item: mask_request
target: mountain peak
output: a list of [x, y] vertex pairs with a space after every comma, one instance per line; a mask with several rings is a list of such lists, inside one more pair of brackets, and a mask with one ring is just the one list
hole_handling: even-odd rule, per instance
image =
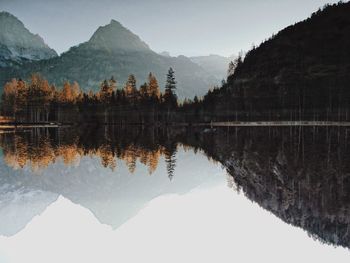
[[109, 25], [120, 26], [122, 26], [122, 24], [116, 20], [112, 19], [111, 20]]
[[21, 22], [17, 17], [10, 13], [6, 11], [0, 11], [0, 19], [4, 19], [5, 18], [9, 19], [13, 19], [19, 22]]
[[10, 13], [5, 11], [1, 11], [0, 14], [0, 18], [2, 22], [3, 22], [2, 20], [7, 19], [15, 21], [20, 23], [23, 24], [18, 18]]
[[21, 27], [25, 28], [24, 24], [15, 16], [5, 11], [1, 11], [0, 14], [0, 18], [1, 32], [6, 31], [4, 30], [8, 31], [9, 28]]
[[161, 56], [168, 57], [168, 58], [171, 57], [170, 52], [166, 51], [161, 52], [159, 53]]
[[140, 37], [136, 35], [126, 28], [119, 22], [113, 19], [108, 24], [104, 26], [100, 26], [95, 32], [88, 42], [90, 46], [96, 49], [100, 49], [110, 51], [120, 52], [127, 51], [151, 51], [148, 45], [140, 39]]
[[57, 56], [57, 53], [47, 45], [39, 35], [35, 35], [29, 31], [19, 19], [13, 15], [4, 11], [0, 13], [0, 26], [1, 24], [0, 33], [0, 67], [10, 65], [12, 64], [12, 62], [20, 63], [25, 60], [36, 60], [47, 59], [52, 57]]

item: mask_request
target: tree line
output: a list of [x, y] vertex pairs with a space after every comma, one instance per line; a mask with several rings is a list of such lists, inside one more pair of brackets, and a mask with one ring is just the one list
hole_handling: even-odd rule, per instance
[[176, 91], [176, 82], [174, 69], [170, 68], [167, 74], [167, 78], [164, 92], [161, 92], [156, 76], [150, 72], [148, 76], [148, 81], [143, 84], [138, 88], [136, 79], [134, 75], [130, 75], [123, 87], [118, 87], [118, 83], [113, 76], [108, 80], [104, 80], [100, 85], [98, 92], [83, 92], [78, 83], [66, 81], [61, 89], [51, 84], [44, 78], [37, 74], [33, 74], [29, 82], [19, 79], [13, 79], [9, 82], [5, 84], [2, 99], [1, 107], [2, 115], [13, 117], [16, 122], [23, 123], [64, 122], [125, 123], [139, 123], [171, 121], [179, 107]]

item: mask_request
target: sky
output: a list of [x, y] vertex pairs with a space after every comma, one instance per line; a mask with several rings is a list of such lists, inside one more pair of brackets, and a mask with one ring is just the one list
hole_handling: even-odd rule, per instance
[[214, 54], [228, 56], [237, 54], [241, 51], [248, 51], [253, 44], [257, 45], [275, 33], [287, 26], [309, 17], [311, 13], [328, 3], [334, 3], [339, 1], [325, 0], [189, 0], [101, 0], [97, 1], [86, 0], [0, 0], [0, 10], [10, 12], [19, 18], [31, 32], [39, 34], [49, 46], [53, 48], [59, 53], [66, 51], [71, 47], [87, 41], [98, 27], [109, 23], [111, 19], [115, 19], [140, 37], [156, 52], [168, 51], [173, 56], [181, 55], [192, 56]]
[[4, 263], [13, 263], [32, 262], [41, 263], [82, 262], [89, 263], [102, 262], [106, 263], [113, 262], [151, 262], [155, 263], [202, 262], [219, 262], [223, 263], [240, 262], [282, 262], [286, 263], [305, 262], [315, 262], [322, 263], [331, 262], [344, 263], [349, 261], [349, 250], [339, 247], [335, 248], [329, 245], [324, 245], [308, 236], [302, 229], [296, 228], [283, 222], [278, 218], [249, 201], [242, 195], [238, 195], [224, 185], [220, 185], [209, 190], [202, 190], [196, 189], [184, 195], [167, 195], [158, 197], [153, 200], [133, 218], [114, 231], [107, 225], [100, 224], [89, 210], [61, 196], [41, 214], [37, 216], [19, 233], [11, 237], [0, 236], [0, 261]]

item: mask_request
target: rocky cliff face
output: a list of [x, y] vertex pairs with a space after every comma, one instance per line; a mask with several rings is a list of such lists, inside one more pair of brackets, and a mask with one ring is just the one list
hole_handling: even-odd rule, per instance
[[25, 27], [23, 23], [14, 16], [6, 12], [0, 12], [0, 67], [12, 66], [15, 65], [22, 64], [23, 62], [40, 60], [47, 59], [57, 56], [57, 53], [47, 45], [39, 35], [34, 35]]

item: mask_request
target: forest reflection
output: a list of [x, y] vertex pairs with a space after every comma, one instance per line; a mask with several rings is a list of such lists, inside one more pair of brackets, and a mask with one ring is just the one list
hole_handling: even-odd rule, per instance
[[[179, 147], [190, 149], [195, 153], [200, 150], [212, 161], [221, 163], [229, 173], [228, 185], [287, 223], [305, 229], [311, 237], [328, 244], [350, 247], [350, 156], [349, 129], [342, 127], [293, 127], [227, 128], [206, 129], [190, 127], [162, 127], [155, 128], [134, 126], [130, 128], [104, 127], [95, 128], [73, 129], [69, 128], [28, 130], [28, 132], [0, 134], [0, 143], [6, 164], [14, 169], [21, 169], [27, 166], [36, 171], [45, 168], [60, 159], [68, 166], [77, 165], [83, 156], [98, 156], [103, 167], [118, 171], [117, 160], [123, 160], [131, 173], [135, 172], [137, 162], [147, 165], [150, 175], [156, 170], [160, 157], [164, 157], [169, 178], [173, 178], [176, 162], [176, 153]], [[186, 169], [196, 169], [196, 167], [186, 167]]]
[[123, 160], [128, 168], [130, 173], [135, 173], [137, 161], [147, 166], [150, 176], [157, 168], [161, 156], [164, 157], [169, 178], [173, 177], [176, 161], [176, 154], [178, 147], [183, 147], [186, 152], [190, 147], [174, 140], [177, 134], [182, 134], [183, 130], [176, 129], [151, 129], [136, 126], [131, 129], [123, 128], [117, 128], [113, 126], [106, 126], [104, 127], [87, 127], [84, 129], [60, 128], [61, 129], [43, 128], [31, 129], [21, 132], [0, 134], [0, 146], [3, 151], [5, 164], [14, 169], [22, 169], [29, 166], [33, 172], [39, 172], [61, 159], [66, 166], [77, 166], [83, 156], [99, 157], [103, 167], [116, 171], [117, 169], [117, 160]]

